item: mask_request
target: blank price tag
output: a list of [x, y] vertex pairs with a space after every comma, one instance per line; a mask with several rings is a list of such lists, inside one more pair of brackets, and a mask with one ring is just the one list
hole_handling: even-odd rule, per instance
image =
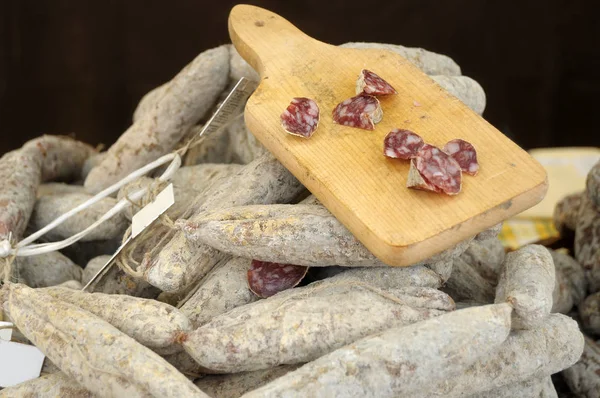
[[12, 328], [7, 327], [14, 325], [10, 322], [0, 322], [0, 340], [7, 341], [11, 341], [12, 335]]
[[0, 387], [9, 387], [39, 377], [42, 367], [44, 359], [44, 354], [37, 348], [33, 346], [24, 344], [0, 340]]
[[166, 188], [159, 193], [154, 200], [139, 211], [132, 217], [132, 229], [131, 238], [133, 239], [162, 214], [171, 206], [173, 205], [175, 200], [174, 197], [173, 185], [169, 184]]

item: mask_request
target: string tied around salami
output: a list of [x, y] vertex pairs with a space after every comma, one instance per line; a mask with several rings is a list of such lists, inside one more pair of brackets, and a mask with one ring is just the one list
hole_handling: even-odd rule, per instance
[[[41, 237], [76, 214], [90, 207], [101, 200], [113, 194], [129, 183], [160, 167], [169, 164], [158, 180], [163, 182], [169, 181], [181, 165], [181, 156], [185, 154], [188, 149], [200, 143], [207, 133], [214, 133], [227, 127], [233, 120], [232, 116], [239, 114], [244, 103], [257, 86], [257, 83], [242, 77], [231, 91], [199, 133], [179, 149], [163, 156], [132, 172], [121, 180], [106, 188], [95, 195], [54, 220], [43, 228], [14, 244], [7, 239], [0, 241], [0, 257], [5, 259], [14, 256], [34, 256], [59, 250], [69, 246], [83, 238], [107, 220], [131, 206], [133, 202], [138, 201], [148, 194], [147, 188], [143, 188], [131, 194], [126, 198], [122, 199], [92, 224], [83, 230], [61, 241], [45, 243], [33, 243]], [[172, 225], [172, 220], [162, 219], [165, 224]]]

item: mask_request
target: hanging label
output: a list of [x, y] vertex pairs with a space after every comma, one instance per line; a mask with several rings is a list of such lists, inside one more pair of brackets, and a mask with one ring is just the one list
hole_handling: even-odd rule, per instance
[[166, 188], [159, 193], [154, 200], [139, 211], [132, 217], [132, 229], [131, 238], [134, 239], [148, 226], [174, 204], [175, 200], [174, 196], [173, 185], [169, 184]]
[[132, 217], [132, 233], [130, 237], [126, 239], [111, 257], [81, 290], [83, 291], [93, 291], [90, 287], [106, 274], [114, 260], [125, 247], [148, 226], [175, 203], [173, 185], [169, 184], [166, 188], [161, 191], [152, 202], [145, 206]]
[[12, 335], [12, 327], [10, 326], [14, 325], [10, 322], [0, 322], [0, 340], [7, 341], [11, 341]]
[[9, 387], [39, 377], [45, 356], [39, 349], [34, 346], [19, 343], [0, 340], [0, 387]]

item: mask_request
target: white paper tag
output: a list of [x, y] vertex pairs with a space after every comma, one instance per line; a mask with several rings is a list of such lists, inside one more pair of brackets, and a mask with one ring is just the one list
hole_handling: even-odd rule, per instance
[[44, 358], [44, 354], [39, 349], [34, 346], [13, 342], [9, 342], [0, 340], [0, 387], [9, 387], [39, 377], [42, 369]]
[[101, 279], [108, 271], [114, 260], [127, 244], [132, 240], [169, 208], [175, 203], [173, 185], [169, 184], [166, 188], [161, 191], [152, 202], [145, 206], [132, 217], [132, 231], [131, 235], [117, 250], [105, 264], [91, 279], [83, 288], [82, 291], [89, 290], [92, 285], [95, 285], [96, 281]]
[[133, 239], [170, 207], [174, 204], [175, 199], [174, 196], [173, 185], [169, 184], [165, 189], [158, 194], [154, 200], [139, 211], [132, 217], [132, 229], [131, 238]]
[[11, 341], [12, 335], [12, 328], [8, 328], [8, 326], [14, 325], [10, 322], [0, 322], [0, 340], [7, 341]]

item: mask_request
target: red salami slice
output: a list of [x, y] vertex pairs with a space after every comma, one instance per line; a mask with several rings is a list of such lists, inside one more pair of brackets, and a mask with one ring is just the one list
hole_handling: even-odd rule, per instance
[[442, 192], [449, 195], [455, 195], [460, 192], [462, 183], [462, 174], [460, 166], [457, 161], [438, 148], [425, 143], [416, 157], [411, 162], [411, 169], [409, 173], [407, 184], [408, 188], [427, 190], [435, 192]]
[[406, 160], [414, 158], [422, 147], [423, 147], [424, 143], [423, 139], [415, 133], [408, 130], [398, 129], [394, 129], [388, 133], [384, 140], [384, 155], [391, 158], [405, 159]]
[[397, 91], [388, 83], [378, 75], [368, 70], [363, 69], [360, 74], [358, 79], [356, 83], [356, 94], [364, 94], [377, 96], [380, 95], [386, 95], [397, 94]]
[[306, 138], [310, 138], [317, 128], [319, 120], [319, 109], [316, 103], [312, 99], [301, 97], [293, 98], [290, 104], [285, 111], [281, 114], [280, 118], [282, 126], [288, 133]]
[[462, 171], [470, 175], [474, 176], [478, 173], [479, 167], [476, 150], [470, 143], [461, 139], [457, 139], [449, 141], [442, 150], [456, 160], [460, 166]]
[[295, 287], [303, 279], [307, 272], [309, 267], [296, 265], [267, 262], [257, 260], [253, 260], [248, 271], [248, 284], [251, 291], [261, 298], [269, 297], [279, 292]]
[[366, 95], [359, 95], [348, 99], [338, 104], [333, 111], [333, 122], [346, 126], [369, 130], [373, 130], [375, 124], [381, 121], [383, 114], [379, 101], [375, 97]]

